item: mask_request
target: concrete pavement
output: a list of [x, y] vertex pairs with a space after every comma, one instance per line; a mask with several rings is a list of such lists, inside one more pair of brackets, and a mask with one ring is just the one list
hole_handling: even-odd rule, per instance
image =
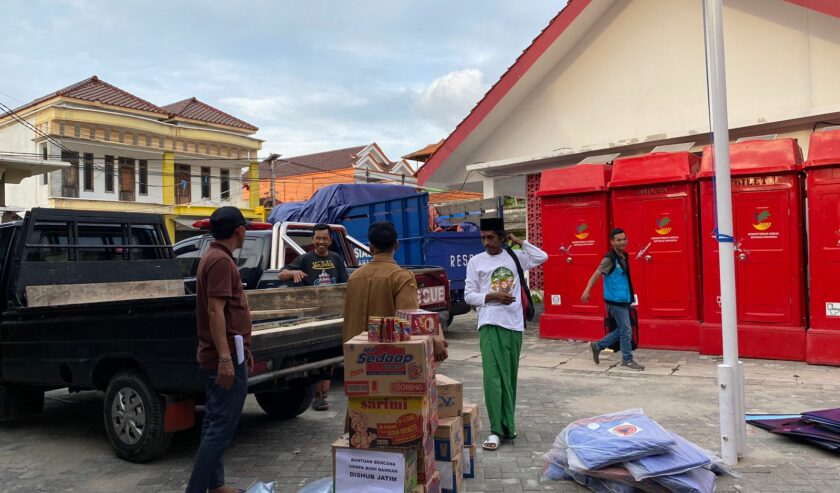
[[[719, 450], [717, 393], [715, 381], [717, 359], [687, 352], [638, 350], [635, 358], [648, 367], [643, 373], [618, 369], [619, 355], [604, 352], [598, 367], [591, 361], [587, 346], [581, 342], [539, 340], [536, 329], [530, 328], [523, 343], [517, 413], [519, 437], [514, 443], [505, 442], [498, 452], [478, 451], [477, 478], [464, 481], [469, 492], [586, 491], [571, 482], [539, 483], [543, 453], [550, 448], [558, 431], [575, 419], [639, 406], [660, 423], [710, 450]], [[102, 422], [102, 395], [97, 393], [69, 394], [59, 391], [49, 393], [44, 415], [0, 427], [0, 491], [168, 492], [184, 491], [198, 439], [197, 429], [178, 433], [167, 455], [149, 464], [132, 464], [117, 459], [110, 449]], [[279, 422], [270, 420], [249, 396], [236, 441], [225, 457], [229, 484], [245, 488], [257, 480], [278, 482], [278, 492], [296, 492], [302, 485], [331, 473], [330, 442], [341, 433], [346, 401], [337, 386], [329, 397], [332, 407], [328, 412], [309, 411], [294, 420]], [[718, 492], [797, 491], [823, 492], [840, 491], [840, 457], [748, 426], [748, 456], [736, 467], [743, 477], [718, 479]], [[840, 406], [840, 368], [810, 366], [802, 363], [746, 360], [747, 407], [750, 412], [786, 413]], [[438, 371], [464, 382], [465, 399], [482, 405], [483, 432], [489, 428], [483, 408], [481, 362], [474, 316], [460, 317], [449, 331], [450, 357]]]

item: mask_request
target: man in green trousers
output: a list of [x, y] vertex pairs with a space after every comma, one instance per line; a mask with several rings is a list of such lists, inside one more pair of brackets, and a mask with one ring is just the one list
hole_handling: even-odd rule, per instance
[[[546, 253], [530, 243], [505, 234], [503, 219], [492, 218], [481, 220], [481, 238], [486, 252], [474, 256], [468, 261], [465, 291], [465, 301], [477, 309], [480, 344], [482, 359], [485, 402], [491, 426], [491, 433], [482, 445], [485, 450], [498, 450], [502, 437], [513, 440], [516, 436], [515, 412], [517, 377], [522, 338], [525, 327], [524, 308], [529, 300], [524, 299], [523, 279], [518, 275], [517, 259], [523, 271], [543, 264], [549, 258]], [[513, 251], [505, 243], [505, 238], [521, 248]]]

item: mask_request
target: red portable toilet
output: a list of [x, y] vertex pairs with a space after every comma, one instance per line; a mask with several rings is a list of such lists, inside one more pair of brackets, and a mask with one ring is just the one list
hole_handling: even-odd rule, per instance
[[592, 292], [588, 303], [582, 303], [580, 298], [588, 281], [609, 247], [607, 237], [609, 224], [608, 211], [608, 185], [612, 167], [606, 164], [580, 164], [566, 168], [546, 171], [542, 173], [538, 194], [542, 199], [543, 248], [549, 255], [549, 261], [544, 266], [544, 312], [540, 319], [540, 338], [598, 340], [604, 336], [604, 307], [601, 283]]
[[[805, 360], [805, 306], [803, 181], [801, 152], [795, 139], [743, 141], [730, 146], [730, 159], [735, 251], [735, 266], [739, 344], [739, 354], [744, 357], [794, 360]], [[720, 355], [722, 351], [718, 241], [714, 237], [716, 222], [713, 147], [707, 146], [704, 150], [700, 175], [703, 277], [704, 299], [700, 346], [701, 353]]]
[[808, 157], [805, 166], [807, 176], [810, 268], [810, 326], [806, 336], [806, 362], [814, 364], [840, 365], [840, 131], [813, 132], [810, 139]]
[[613, 172], [609, 187], [611, 191], [611, 214], [613, 225], [624, 229], [628, 239], [627, 253], [630, 259], [631, 275], [638, 303], [639, 329], [639, 346], [646, 348], [699, 350], [701, 284], [699, 274], [699, 261], [697, 187], [695, 180], [700, 164], [700, 158], [688, 152], [659, 152], [647, 155], [616, 159], [613, 163]]

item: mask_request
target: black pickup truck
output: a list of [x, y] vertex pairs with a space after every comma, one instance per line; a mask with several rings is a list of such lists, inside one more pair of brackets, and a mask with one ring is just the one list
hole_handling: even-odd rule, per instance
[[[205, 389], [195, 358], [196, 346], [195, 295], [185, 295], [181, 262], [175, 259], [161, 218], [157, 215], [33, 209], [23, 220], [0, 225], [0, 356], [0, 421], [42, 412], [46, 390], [68, 388], [72, 391], [95, 390], [105, 391], [103, 414], [108, 436], [119, 457], [136, 462], [149, 461], [165, 452], [175, 432], [193, 426], [196, 403], [200, 403]], [[248, 292], [255, 327], [251, 342], [256, 366], [249, 377], [249, 388], [264, 411], [276, 418], [291, 418], [305, 411], [311, 402], [319, 372], [341, 361], [341, 332], [344, 285], [327, 290], [312, 288], [284, 289], [267, 289]]]

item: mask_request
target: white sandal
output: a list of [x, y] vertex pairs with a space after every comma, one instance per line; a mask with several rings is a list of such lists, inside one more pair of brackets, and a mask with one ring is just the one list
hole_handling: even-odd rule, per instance
[[482, 448], [489, 451], [493, 451], [498, 450], [501, 440], [499, 436], [495, 434], [490, 434], [487, 438], [482, 444]]

